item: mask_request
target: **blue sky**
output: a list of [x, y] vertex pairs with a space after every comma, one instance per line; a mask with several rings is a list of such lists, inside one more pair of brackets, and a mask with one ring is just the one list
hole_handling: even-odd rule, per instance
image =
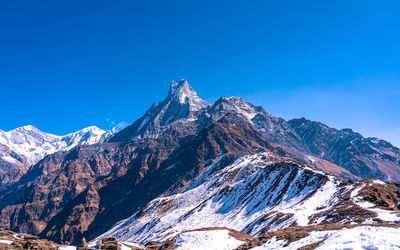
[[350, 127], [366, 136], [378, 136], [400, 147], [400, 14], [400, 1], [132, 1], [0, 1], [0, 129], [7, 131], [19, 126], [31, 124], [46, 132], [64, 134], [92, 125], [105, 129], [112, 128], [112, 122], [133, 122], [153, 103], [166, 97], [171, 80], [187, 79], [202, 98], [212, 102], [220, 96], [240, 96], [258, 105], [263, 105], [267, 112], [286, 118], [303, 117], [321, 121], [336, 128]]

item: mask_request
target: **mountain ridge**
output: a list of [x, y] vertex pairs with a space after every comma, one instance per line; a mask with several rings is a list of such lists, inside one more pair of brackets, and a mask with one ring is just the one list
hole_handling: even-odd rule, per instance
[[[204, 105], [195, 112], [189, 113], [187, 108], [179, 100], [173, 103], [179, 103], [179, 105], [172, 105], [171, 101], [184, 87], [194, 92], [192, 96], [196, 100], [200, 99], [190, 86], [184, 79], [177, 83], [172, 81], [168, 96], [157, 105], [153, 105], [145, 114], [126, 129], [119, 132], [109, 139], [110, 142], [125, 142], [146, 137], [162, 136], [163, 131], [175, 130], [179, 134], [178, 138], [194, 134], [209, 124], [215, 122], [224, 115], [231, 112], [241, 115], [246, 119], [270, 142], [280, 146], [284, 150], [290, 153], [295, 159], [312, 165], [318, 169], [326, 171], [347, 179], [356, 180], [362, 178], [374, 177], [387, 180], [400, 181], [400, 151], [389, 143], [381, 139], [377, 140], [365, 138], [352, 130], [331, 128], [320, 122], [314, 122], [305, 118], [286, 120], [267, 113], [262, 106], [256, 106], [239, 97], [228, 97], [222, 96], [211, 105]], [[323, 144], [333, 144], [339, 132], [343, 138], [339, 142], [343, 144], [334, 148], [329, 152], [324, 148], [325, 152], [314, 152], [309, 148], [313, 148], [312, 143], [305, 141], [304, 132], [297, 124], [300, 120], [309, 125], [310, 130], [320, 126], [319, 138], [314, 136], [310, 138]], [[364, 146], [368, 145], [371, 149], [369, 154], [380, 154], [384, 159], [375, 158], [371, 156], [361, 157], [366, 152], [349, 152], [358, 150], [351, 141], [350, 137], [358, 138]], [[176, 113], [172, 117], [169, 112]], [[324, 129], [328, 132], [321, 133]], [[181, 128], [176, 130], [177, 126]]]

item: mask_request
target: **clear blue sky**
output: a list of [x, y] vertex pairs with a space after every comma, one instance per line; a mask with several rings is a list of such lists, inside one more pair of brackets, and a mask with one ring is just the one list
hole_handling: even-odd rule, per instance
[[400, 1], [215, 1], [42, 1], [0, 0], [0, 129], [7, 131], [19, 126], [31, 124], [46, 132], [62, 135], [94, 124], [104, 129], [112, 128], [111, 122], [133, 122], [153, 103], [166, 97], [170, 81], [186, 77], [202, 98], [212, 102], [220, 96], [241, 96], [257, 105], [263, 105], [268, 112], [285, 118], [304, 117], [320, 121], [337, 128], [350, 127], [366, 136], [382, 137], [400, 147]]

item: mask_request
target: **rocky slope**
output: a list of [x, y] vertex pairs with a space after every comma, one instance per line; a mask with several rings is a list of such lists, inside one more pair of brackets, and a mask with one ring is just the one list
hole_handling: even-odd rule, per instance
[[0, 249], [47, 249], [56, 250], [60, 248], [60, 245], [46, 240], [40, 239], [36, 236], [20, 233], [16, 233], [8, 230], [0, 229]]

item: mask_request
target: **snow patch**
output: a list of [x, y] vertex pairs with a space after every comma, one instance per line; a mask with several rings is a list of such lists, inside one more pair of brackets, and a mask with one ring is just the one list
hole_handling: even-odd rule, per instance
[[382, 185], [386, 185], [386, 183], [380, 180], [374, 180], [373, 183]]
[[229, 230], [213, 230], [211, 231], [199, 231], [187, 232], [179, 234], [174, 240], [174, 244], [178, 246], [176, 249], [183, 250], [197, 249], [198, 250], [229, 250], [234, 249], [246, 242], [240, 241], [233, 237], [229, 235]]
[[11, 245], [13, 242], [14, 241], [8, 240], [0, 240], [0, 244], [6, 244]]
[[61, 246], [60, 245], [59, 250], [76, 250], [76, 247], [72, 246]]
[[356, 197], [361, 190], [367, 185], [365, 184], [362, 185], [358, 187], [354, 188], [350, 195], [351, 199], [352, 198]]
[[121, 242], [121, 246], [122, 246], [121, 249], [123, 249], [122, 247], [127, 247], [129, 248], [126, 248], [130, 250], [132, 246], [134, 248], [145, 249], [144, 245], [139, 244], [132, 242]]
[[10, 163], [16, 164], [20, 163], [19, 161], [12, 157], [8, 155], [4, 156], [3, 155], [2, 159]]

